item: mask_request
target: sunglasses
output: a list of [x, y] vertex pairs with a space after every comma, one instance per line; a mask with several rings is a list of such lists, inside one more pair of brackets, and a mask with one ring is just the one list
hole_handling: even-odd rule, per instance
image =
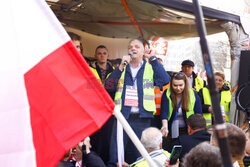
[[181, 72], [177, 72], [172, 75], [174, 77], [181, 76], [185, 76], [185, 74]]

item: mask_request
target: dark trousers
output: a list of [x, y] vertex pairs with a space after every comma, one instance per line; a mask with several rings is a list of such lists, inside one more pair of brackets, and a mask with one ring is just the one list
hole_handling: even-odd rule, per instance
[[110, 146], [109, 146], [111, 138], [112, 129], [115, 118], [114, 116], [111, 116], [109, 120], [105, 123], [101, 129], [96, 132], [90, 137], [91, 139], [91, 146], [92, 146], [91, 150], [96, 152], [102, 159], [106, 165], [107, 165], [109, 158], [109, 151], [108, 151]]
[[154, 119], [153, 117], [151, 124], [152, 127], [157, 127], [155, 128], [161, 129], [162, 125], [162, 123], [160, 115], [154, 115]]
[[[139, 139], [141, 138], [142, 131], [147, 128], [150, 127], [151, 123], [151, 118], [140, 118], [139, 114], [130, 114], [130, 115], [127, 121]], [[130, 164], [136, 161], [137, 158], [141, 156], [140, 154], [130, 139], [126, 133], [123, 130], [124, 153], [125, 152], [124, 157], [125, 155], [125, 161]], [[111, 138], [110, 149], [110, 153], [108, 167], [116, 167], [116, 163], [118, 162], [117, 151], [117, 120], [115, 120], [113, 125]]]

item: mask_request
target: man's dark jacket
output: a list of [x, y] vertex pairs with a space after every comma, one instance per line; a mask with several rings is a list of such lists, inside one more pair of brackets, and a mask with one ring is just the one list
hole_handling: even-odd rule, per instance
[[[191, 135], [185, 135], [179, 136], [178, 140], [174, 142], [172, 146], [175, 145], [182, 145], [182, 151], [180, 155], [180, 158], [178, 159], [182, 160], [182, 159], [186, 153], [187, 153], [193, 148], [197, 145], [202, 142], [209, 141], [210, 141], [210, 137], [211, 135], [205, 130], [201, 130], [196, 132]], [[171, 151], [170, 149], [169, 151]]]

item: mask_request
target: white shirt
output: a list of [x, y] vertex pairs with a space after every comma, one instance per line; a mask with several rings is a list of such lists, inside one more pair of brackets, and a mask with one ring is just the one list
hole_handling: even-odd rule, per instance
[[189, 84], [190, 88], [192, 88], [193, 82], [193, 76], [192, 74], [189, 78], [188, 76]]
[[179, 127], [181, 128], [185, 127], [185, 122], [183, 116], [182, 110], [181, 106], [178, 110], [177, 120], [179, 120]]
[[[131, 63], [130, 65], [130, 69], [132, 74], [133, 82], [134, 80], [134, 85], [133, 86], [137, 88], [137, 79], [136, 78], [137, 74], [143, 63], [143, 60], [138, 66], [134, 68], [135, 67], [132, 67]], [[131, 113], [139, 113], [139, 107], [132, 106], [131, 109]], [[136, 92], [138, 93], [138, 91]], [[138, 94], [136, 95], [138, 96]]]

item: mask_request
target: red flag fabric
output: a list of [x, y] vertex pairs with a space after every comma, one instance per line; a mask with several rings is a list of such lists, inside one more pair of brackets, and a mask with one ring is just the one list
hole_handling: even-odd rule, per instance
[[[55, 166], [67, 151], [79, 142], [96, 131], [106, 122], [113, 112], [114, 104], [112, 100], [89, 68], [82, 56], [76, 49], [65, 31], [47, 5], [45, 1], [41, 0], [33, 0], [15, 1], [11, 0], [6, 2], [6, 7], [3, 11], [5, 15], [1, 12], [1, 17], [6, 24], [6, 29], [1, 30], [2, 41], [6, 40], [1, 45], [2, 56], [0, 60], [1, 92], [0, 96], [1, 100], [0, 107], [0, 132], [4, 136], [0, 143], [0, 158], [1, 166], [23, 166], [27, 167], [32, 166], [45, 167]], [[11, 39], [14, 45], [8, 46]]]

